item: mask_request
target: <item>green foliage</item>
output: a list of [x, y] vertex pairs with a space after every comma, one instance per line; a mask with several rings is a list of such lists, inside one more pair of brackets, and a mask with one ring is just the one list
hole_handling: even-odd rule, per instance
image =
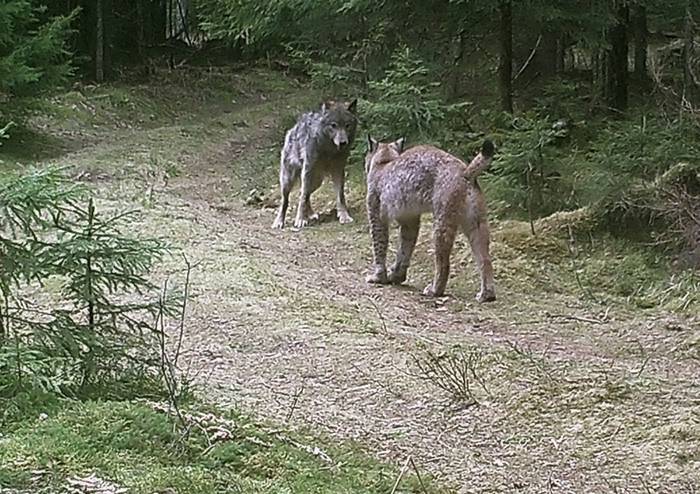
[[528, 212], [532, 218], [555, 211], [562, 207], [560, 190], [561, 186], [559, 163], [555, 158], [555, 145], [568, 135], [568, 129], [560, 122], [554, 122], [548, 117], [541, 118], [536, 113], [527, 113], [514, 117], [504, 113], [492, 115], [486, 114], [490, 120], [494, 120], [501, 129], [497, 136], [502, 142], [498, 149], [497, 159], [492, 167], [493, 175], [489, 180], [491, 185], [490, 191], [496, 201], [504, 201], [515, 212]]
[[326, 39], [330, 41], [336, 37], [337, 17], [336, 12], [340, 2], [321, 2], [317, 0], [280, 0], [272, 2], [258, 2], [250, 0], [200, 0], [196, 6], [196, 14], [199, 21], [199, 27], [210, 39], [219, 39], [240, 47], [253, 54], [260, 54], [270, 50], [281, 52], [284, 44], [290, 42], [318, 45], [318, 39]]
[[[135, 493], [171, 492], [192, 493], [238, 493], [265, 494], [273, 492], [383, 494], [390, 492], [398, 472], [346, 447], [327, 445], [325, 441], [299, 434], [281, 434], [233, 413], [219, 413], [215, 410], [182, 410], [183, 417], [190, 427], [185, 435], [174, 425], [173, 418], [158, 404], [109, 401], [90, 401], [82, 403], [45, 396], [21, 394], [10, 405], [14, 412], [8, 420], [2, 420], [4, 408], [0, 407], [0, 423], [4, 432], [0, 454], [0, 487], [35, 492], [58, 492], [66, 490], [68, 478], [84, 478], [90, 473]], [[406, 474], [401, 483], [401, 493], [432, 494], [439, 492], [425, 476], [419, 483], [414, 475]], [[329, 464], [313, 452], [316, 446], [327, 453], [334, 463]]]
[[9, 122], [2, 128], [0, 128], [0, 146], [2, 146], [2, 139], [8, 139], [9, 137], [8, 131], [14, 124], [13, 122]]
[[0, 366], [3, 375], [14, 377], [4, 385], [21, 385], [27, 378], [40, 387], [63, 393], [75, 393], [104, 381], [119, 380], [123, 374], [145, 371], [152, 362], [154, 345], [153, 321], [163, 308], [158, 300], [156, 287], [146, 278], [152, 266], [165, 252], [165, 245], [153, 240], [138, 240], [123, 236], [119, 228], [129, 215], [103, 216], [97, 213], [91, 199], [86, 201], [80, 188], [70, 185], [57, 169], [47, 169], [18, 177], [5, 177], [0, 184]]
[[363, 101], [363, 120], [367, 122], [370, 131], [380, 137], [397, 137], [401, 136], [425, 138], [431, 136], [439, 138], [447, 123], [454, 114], [464, 111], [466, 104], [446, 104], [439, 92], [439, 84], [431, 81], [430, 75], [431, 71], [423, 60], [418, 57], [406, 46], [402, 46], [393, 55], [385, 77], [376, 81], [370, 81], [368, 101]]
[[77, 13], [44, 20], [40, 19], [43, 10], [34, 6], [27, 0], [10, 0], [0, 4], [0, 92], [8, 92], [14, 94], [26, 94], [61, 83], [72, 73], [71, 54], [68, 48], [68, 43], [71, 32], [70, 25]]

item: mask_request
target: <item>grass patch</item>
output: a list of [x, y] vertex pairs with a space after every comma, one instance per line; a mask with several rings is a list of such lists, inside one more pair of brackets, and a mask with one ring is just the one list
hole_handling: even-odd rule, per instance
[[[192, 415], [219, 423], [220, 430], [227, 430], [219, 440], [201, 422], [184, 435], [171, 416], [145, 402], [60, 400], [49, 396], [24, 395], [14, 401], [21, 413], [3, 418], [0, 440], [0, 488], [29, 490], [35, 492], [45, 489], [62, 489], [73, 478], [86, 478], [91, 474], [137, 493], [169, 492], [188, 493], [278, 493], [290, 492], [319, 493], [389, 493], [399, 473], [394, 468], [378, 463], [349, 447], [336, 447], [304, 435], [291, 437], [231, 412]], [[423, 478], [427, 490], [423, 491], [417, 478], [405, 476], [399, 492], [440, 492]]]

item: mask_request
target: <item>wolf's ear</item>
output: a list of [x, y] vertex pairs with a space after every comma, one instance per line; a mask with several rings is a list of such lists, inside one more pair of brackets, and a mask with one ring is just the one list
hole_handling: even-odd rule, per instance
[[405, 138], [401, 138], [391, 143], [391, 145], [400, 155], [403, 151], [405, 142]]
[[357, 98], [356, 98], [351, 102], [349, 103], [347, 107], [348, 111], [349, 111], [354, 114], [356, 113], [357, 105]]
[[368, 134], [367, 137], [367, 143], [368, 151], [369, 153], [373, 153], [377, 150], [378, 146], [379, 143]]

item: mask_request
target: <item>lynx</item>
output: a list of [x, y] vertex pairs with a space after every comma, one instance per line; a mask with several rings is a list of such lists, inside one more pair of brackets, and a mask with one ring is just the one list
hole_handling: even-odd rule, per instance
[[[467, 235], [481, 276], [481, 287], [476, 299], [480, 302], [492, 301], [496, 299], [491, 259], [489, 253], [489, 229], [487, 221], [485, 198], [475, 178], [490, 165], [494, 152], [494, 146], [488, 139], [483, 143], [481, 151], [468, 165], [456, 157], [435, 147], [422, 145], [403, 150], [404, 139], [389, 143], [380, 143], [368, 136], [368, 150], [365, 160], [365, 170], [367, 174], [367, 208], [373, 247], [373, 269], [366, 282], [381, 284], [400, 284], [404, 282], [418, 235], [421, 215], [428, 212], [433, 213], [433, 238], [435, 253], [434, 280], [424, 289], [423, 294], [429, 296], [443, 296], [450, 268], [450, 256], [457, 231], [461, 230]], [[393, 221], [399, 222], [400, 238], [396, 260], [387, 273], [386, 264], [389, 224]]]

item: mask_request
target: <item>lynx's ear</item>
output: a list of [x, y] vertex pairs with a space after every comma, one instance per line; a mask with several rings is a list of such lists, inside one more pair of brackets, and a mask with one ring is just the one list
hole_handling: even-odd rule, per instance
[[393, 148], [400, 154], [403, 152], [405, 142], [405, 138], [401, 138], [391, 143], [390, 146]]
[[347, 109], [350, 112], [354, 114], [356, 113], [357, 105], [357, 98], [348, 104]]
[[495, 152], [495, 148], [493, 142], [488, 139], [486, 139], [483, 144], [481, 150], [481, 154], [486, 158], [491, 158], [493, 157]]
[[377, 150], [379, 143], [368, 134], [367, 137], [367, 145], [368, 151], [369, 153], [373, 153]]

